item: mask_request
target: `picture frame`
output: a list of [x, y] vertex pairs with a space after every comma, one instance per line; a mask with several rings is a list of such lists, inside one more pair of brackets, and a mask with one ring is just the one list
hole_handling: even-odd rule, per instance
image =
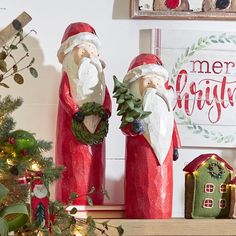
[[[157, 11], [150, 9], [152, 8], [151, 4], [147, 4], [148, 8], [144, 8], [139, 4], [146, 1], [144, 0], [130, 0], [130, 17], [133, 19], [153, 19], [174, 20], [218, 20], [231, 21], [236, 20], [236, 12], [219, 11], [203, 12], [201, 9], [201, 5], [199, 8], [199, 4], [203, 1], [195, 0], [189, 0], [190, 5], [190, 10], [188, 11], [183, 11], [167, 10]], [[149, 3], [155, 1], [153, 0], [147, 0]], [[197, 5], [198, 3], [198, 7], [194, 7]], [[192, 4], [193, 8], [191, 8]]]
[[236, 103], [236, 81], [235, 77], [236, 73], [236, 57], [235, 53], [236, 47], [236, 32], [223, 30], [215, 31], [193, 30], [153, 28], [151, 32], [152, 43], [151, 48], [151, 52], [160, 58], [169, 74], [169, 84], [174, 94], [173, 103], [173, 110], [180, 137], [182, 147], [229, 148], [235, 148], [236, 144], [236, 126], [234, 118], [236, 115], [236, 111], [234, 107]]

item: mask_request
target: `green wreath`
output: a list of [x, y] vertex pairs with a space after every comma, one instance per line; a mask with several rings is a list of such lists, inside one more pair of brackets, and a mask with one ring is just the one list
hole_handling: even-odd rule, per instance
[[225, 173], [224, 169], [220, 163], [210, 163], [208, 167], [208, 171], [211, 175], [212, 176], [218, 179], [223, 177], [224, 172]]
[[[91, 102], [83, 104], [79, 111], [73, 116], [72, 123], [72, 131], [75, 136], [81, 143], [91, 145], [97, 144], [101, 143], [106, 136], [108, 131], [108, 115], [103, 106], [97, 103], [93, 102]], [[93, 133], [90, 133], [83, 123], [84, 117], [90, 115], [98, 115], [101, 119], [98, 129]]]

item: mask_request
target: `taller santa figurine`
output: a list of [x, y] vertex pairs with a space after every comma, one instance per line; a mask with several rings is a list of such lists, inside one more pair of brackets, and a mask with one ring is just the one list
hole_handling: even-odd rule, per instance
[[141, 54], [132, 61], [123, 82], [125, 83], [138, 104], [138, 100], [142, 105], [143, 111], [150, 114], [138, 119], [133, 119], [132, 114], [135, 116], [137, 109], [130, 112], [130, 117], [126, 120], [132, 121], [121, 128], [126, 137], [126, 158], [125, 181], [125, 196], [126, 214], [127, 218], [144, 218], [148, 219], [155, 218], [170, 218], [172, 214], [173, 171], [173, 160], [178, 159], [178, 153], [177, 148], [181, 146], [173, 114], [172, 103], [173, 94], [172, 90], [168, 89], [168, 74], [161, 61], [156, 55], [150, 54]]
[[61, 180], [57, 183], [56, 190], [56, 198], [63, 202], [67, 202], [71, 192], [76, 192], [79, 196], [74, 203], [77, 204], [88, 204], [86, 195], [94, 187], [98, 193], [91, 195], [94, 204], [103, 204], [103, 195], [100, 190], [104, 187], [105, 159], [105, 137], [107, 133], [108, 125], [108, 118], [111, 114], [111, 101], [109, 93], [105, 84], [103, 69], [105, 64], [99, 59], [100, 41], [93, 27], [86, 23], [78, 22], [68, 26], [64, 33], [58, 53], [58, 58], [63, 70], [59, 93], [59, 99], [56, 140], [56, 164], [65, 166], [65, 171]]

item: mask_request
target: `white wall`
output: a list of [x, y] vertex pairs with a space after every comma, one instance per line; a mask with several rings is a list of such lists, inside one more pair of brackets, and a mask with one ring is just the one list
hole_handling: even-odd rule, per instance
[[[107, 84], [112, 94], [113, 86], [112, 76], [115, 74], [120, 80], [124, 76], [131, 61], [145, 46], [141, 42], [140, 30], [153, 28], [186, 29], [215, 30], [234, 29], [236, 26], [236, 22], [204, 21], [175, 21], [153, 20], [135, 20], [129, 19], [129, 0], [69, 0], [65, 1], [51, 0], [46, 1], [26, 0], [2, 0], [0, 7], [5, 7], [6, 11], [0, 10], [0, 27], [3, 27], [10, 22], [23, 11], [29, 12], [33, 19], [29, 25], [25, 29], [26, 32], [33, 28], [37, 31], [37, 35], [33, 35], [28, 38], [27, 44], [30, 48], [30, 52], [36, 57], [36, 62], [35, 66], [38, 70], [40, 75], [38, 79], [31, 78], [30, 74], [24, 73], [27, 78], [24, 85], [19, 86], [9, 81], [11, 88], [9, 89], [0, 88], [1, 95], [9, 94], [23, 97], [24, 103], [21, 108], [16, 111], [14, 115], [17, 122], [17, 127], [35, 132], [38, 139], [42, 139], [55, 141], [55, 132], [56, 116], [61, 65], [57, 61], [56, 53], [60, 45], [61, 38], [65, 29], [70, 23], [80, 21], [86, 22], [90, 24], [95, 28], [102, 43], [101, 57], [103, 58], [107, 66], [105, 71]], [[110, 129], [107, 141], [107, 168], [106, 173], [107, 183], [106, 187], [111, 197], [111, 203], [123, 203], [123, 197], [124, 145], [124, 138], [119, 129], [120, 118], [116, 116], [116, 105], [113, 99], [113, 113], [110, 123]], [[173, 217], [183, 216], [184, 204], [184, 175], [182, 171], [184, 165], [195, 157], [202, 153], [209, 152], [215, 152], [223, 157], [236, 168], [236, 162], [234, 159], [236, 153], [234, 149], [222, 149], [214, 150], [189, 148], [180, 150], [180, 160], [174, 164], [174, 198]], [[52, 149], [51, 156], [54, 156]]]

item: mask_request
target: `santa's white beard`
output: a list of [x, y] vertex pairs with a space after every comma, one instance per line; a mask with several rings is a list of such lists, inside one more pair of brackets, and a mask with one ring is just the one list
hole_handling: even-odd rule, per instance
[[[169, 112], [166, 102], [160, 96], [156, 95], [157, 90], [150, 88], [145, 91], [143, 101], [144, 111], [150, 111], [152, 112], [148, 117], [143, 120], [145, 128], [144, 136], [151, 146], [152, 147], [160, 165], [164, 162], [169, 150], [172, 139], [174, 121], [172, 109]], [[159, 92], [164, 96], [168, 102], [171, 108], [171, 104], [169, 96], [168, 98], [168, 93]]]
[[[102, 105], [104, 101], [105, 95], [105, 82], [104, 75], [101, 64], [98, 58], [91, 59], [86, 57], [82, 59], [79, 65], [75, 63], [72, 55], [67, 55], [69, 56], [64, 59], [63, 66], [64, 69], [67, 73], [70, 85], [71, 96], [76, 103], [80, 108], [84, 104], [90, 102], [94, 102], [98, 103]], [[86, 116], [84, 120], [84, 124], [91, 133], [94, 133], [100, 121], [100, 116], [91, 115], [90, 116]]]

